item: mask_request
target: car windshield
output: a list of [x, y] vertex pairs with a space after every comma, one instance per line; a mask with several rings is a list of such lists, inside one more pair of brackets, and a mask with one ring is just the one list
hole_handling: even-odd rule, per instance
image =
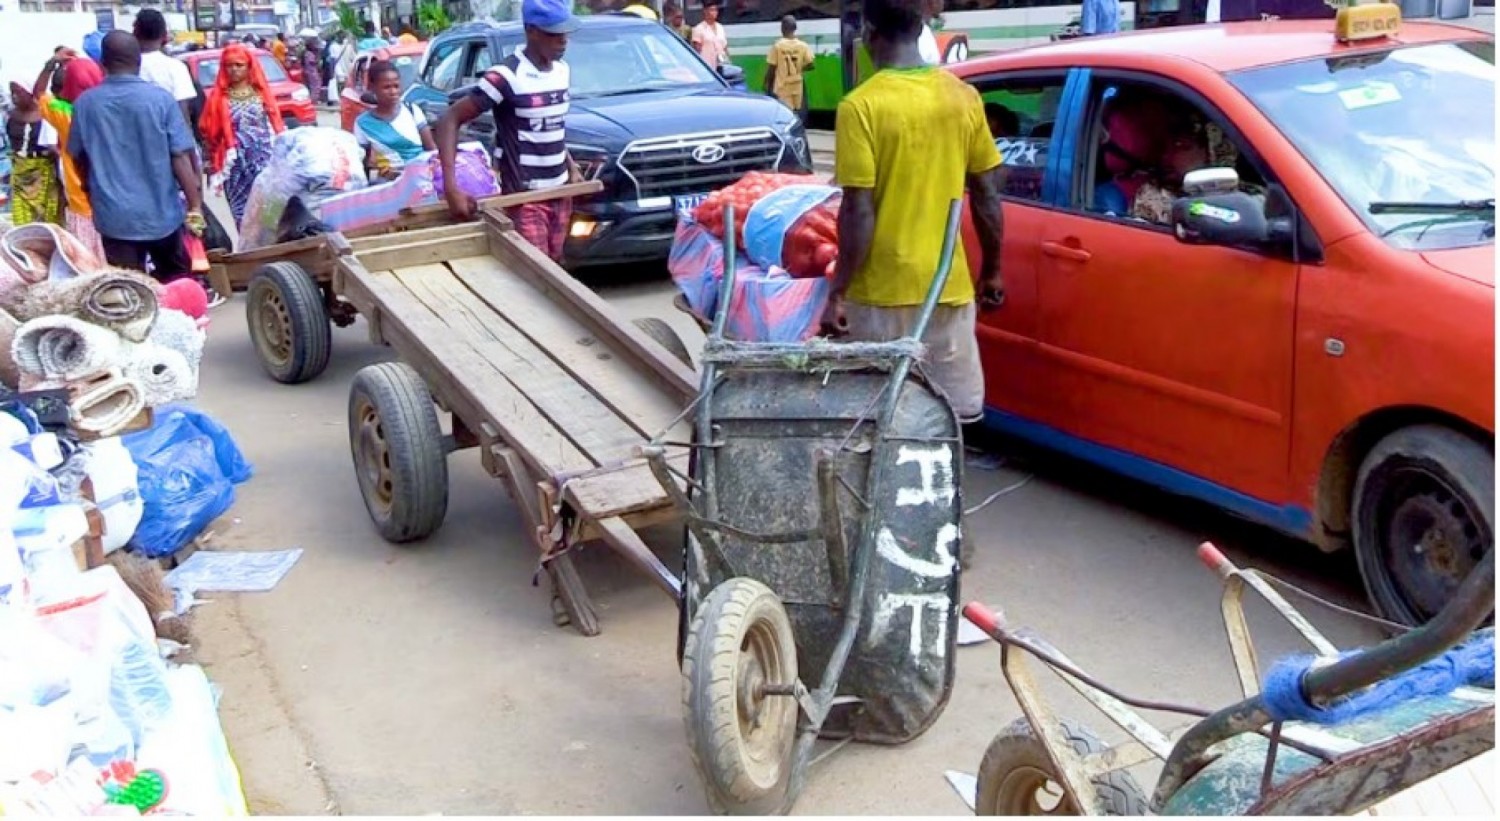
[[400, 86], [403, 91], [407, 89], [415, 79], [418, 60], [414, 56], [404, 55], [391, 58], [391, 62], [397, 70], [400, 80]]
[[[664, 27], [630, 28], [601, 27], [580, 29], [569, 37], [565, 59], [571, 70], [570, 94], [574, 99], [621, 95], [697, 85], [720, 85], [721, 81], [682, 40]], [[521, 44], [520, 38], [504, 43], [503, 54], [513, 53]]]
[[[282, 66], [270, 54], [259, 54], [257, 59], [268, 81], [273, 83], [287, 81], [288, 77]], [[220, 59], [216, 57], [202, 60], [198, 65], [198, 83], [205, 89], [212, 85], [216, 80], [220, 65]]]
[[1494, 43], [1490, 41], [1413, 46], [1354, 56], [1312, 60], [1241, 72], [1229, 78], [1294, 144], [1373, 231], [1395, 247], [1425, 250], [1493, 243], [1496, 172]]

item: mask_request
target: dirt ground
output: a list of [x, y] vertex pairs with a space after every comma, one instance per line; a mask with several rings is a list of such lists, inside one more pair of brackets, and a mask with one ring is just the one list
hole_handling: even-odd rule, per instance
[[[215, 311], [199, 402], [232, 430], [257, 472], [217, 530], [220, 549], [255, 550], [302, 547], [306, 554], [277, 589], [267, 594], [220, 596], [197, 611], [199, 653], [223, 693], [221, 715], [253, 809], [258, 813], [443, 814], [698, 814], [707, 809], [685, 748], [674, 645], [677, 618], [672, 602], [605, 550], [584, 553], [580, 568], [602, 611], [603, 634], [591, 640], [552, 625], [545, 586], [533, 586], [535, 558], [501, 485], [484, 474], [471, 453], [451, 457], [451, 500], [444, 528], [425, 543], [398, 548], [381, 541], [369, 523], [352, 474], [345, 420], [348, 384], [356, 370], [389, 354], [368, 344], [363, 323], [336, 333], [333, 363], [319, 380], [300, 386], [280, 386], [261, 374], [246, 333], [241, 297]], [[1348, 605], [1363, 601], [1349, 558], [1330, 557], [1207, 510], [1049, 456], [1033, 455], [1001, 471], [970, 471], [965, 491], [970, 505], [1036, 472], [1034, 479], [973, 517], [977, 560], [963, 581], [963, 596], [1003, 607], [1012, 620], [1038, 628], [1084, 667], [1131, 693], [1207, 706], [1233, 701], [1235, 684], [1217, 610], [1218, 584], [1194, 559], [1193, 548], [1206, 537], [1220, 541], [1234, 557], [1299, 580]], [[847, 747], [818, 767], [795, 811], [810, 814], [955, 814], [966, 809], [942, 777], [946, 769], [974, 772], [990, 736], [1020, 714], [999, 673], [996, 647], [961, 648], [956, 685], [945, 714], [925, 736], [900, 748]], [[670, 308], [670, 283], [638, 279], [597, 286], [626, 315], [667, 317], [696, 348], [702, 336]], [[1299, 648], [1289, 632], [1257, 611], [1268, 658]], [[1337, 643], [1371, 637], [1342, 617], [1316, 614]], [[1065, 708], [1111, 739], [1120, 735], [1070, 700]], [[678, 561], [669, 531], [654, 540], [670, 566]]]

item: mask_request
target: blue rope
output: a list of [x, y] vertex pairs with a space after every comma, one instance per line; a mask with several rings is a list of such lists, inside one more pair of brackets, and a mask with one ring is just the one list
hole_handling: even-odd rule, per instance
[[[1494, 630], [1490, 627], [1476, 632], [1467, 640], [1435, 658], [1410, 670], [1335, 700], [1324, 708], [1308, 702], [1303, 689], [1304, 678], [1317, 657], [1304, 655], [1285, 658], [1275, 664], [1265, 677], [1262, 697], [1268, 711], [1276, 721], [1291, 720], [1330, 725], [1343, 723], [1361, 715], [1382, 711], [1404, 702], [1425, 696], [1443, 695], [1463, 685], [1494, 689], [1495, 653]], [[1341, 654], [1340, 658], [1346, 658], [1363, 651], [1356, 650]]]

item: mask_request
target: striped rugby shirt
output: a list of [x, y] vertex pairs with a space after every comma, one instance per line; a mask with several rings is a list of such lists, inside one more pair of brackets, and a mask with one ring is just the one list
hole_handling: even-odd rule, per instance
[[505, 193], [550, 188], [565, 184], [569, 177], [565, 139], [565, 117], [569, 107], [570, 68], [562, 61], [554, 61], [550, 70], [541, 72], [519, 49], [486, 72], [471, 92], [491, 105], [495, 129], [494, 155]]

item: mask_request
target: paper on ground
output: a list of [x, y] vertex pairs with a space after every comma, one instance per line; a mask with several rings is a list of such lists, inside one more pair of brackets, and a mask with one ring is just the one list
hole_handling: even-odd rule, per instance
[[945, 777], [950, 785], [965, 803], [971, 812], [975, 810], [977, 787], [977, 779], [975, 775], [950, 770], [945, 772]]
[[273, 589], [300, 558], [303, 551], [300, 547], [286, 550], [238, 552], [200, 550], [165, 576], [166, 583], [176, 590], [190, 595], [199, 591], [216, 592], [265, 592]]

